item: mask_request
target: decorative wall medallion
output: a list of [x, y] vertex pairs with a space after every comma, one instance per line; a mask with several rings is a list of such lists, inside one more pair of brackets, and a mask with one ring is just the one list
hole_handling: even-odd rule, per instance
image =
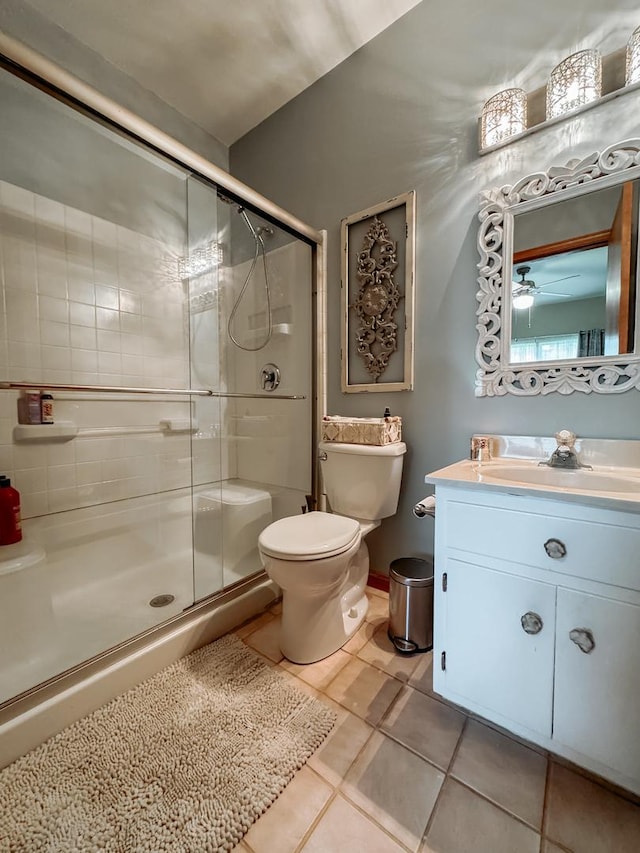
[[[476, 360], [479, 365], [476, 375], [476, 396], [502, 396], [508, 393], [520, 396], [543, 395], [555, 392], [565, 395], [577, 391], [584, 393], [621, 393], [634, 388], [640, 390], [640, 355], [637, 330], [635, 351], [631, 354], [540, 362], [525, 365], [511, 364], [509, 350], [511, 295], [504, 287], [504, 279], [510, 284], [513, 274], [512, 270], [514, 219], [517, 215], [609, 186], [640, 178], [640, 139], [630, 139], [610, 146], [601, 152], [570, 161], [566, 166], [554, 166], [545, 171], [529, 174], [513, 184], [492, 189], [482, 194], [479, 216], [478, 249], [480, 254], [477, 299], [477, 328]], [[634, 316], [639, 317], [637, 304]]]
[[[413, 339], [414, 220], [415, 194], [410, 192], [342, 220], [343, 261], [342, 276], [344, 318], [342, 340], [342, 391], [374, 391], [411, 390], [413, 383]], [[360, 247], [358, 251], [350, 251], [350, 244]], [[403, 235], [405, 239], [393, 239], [392, 234], [396, 237]]]
[[360, 288], [353, 305], [361, 324], [355, 330], [357, 350], [364, 362], [367, 371], [377, 382], [387, 367], [390, 357], [397, 349], [397, 325], [393, 320], [402, 295], [393, 278], [393, 274], [397, 267], [397, 243], [391, 239], [388, 226], [376, 215], [364, 239], [362, 247], [357, 259], [357, 276], [360, 282]]

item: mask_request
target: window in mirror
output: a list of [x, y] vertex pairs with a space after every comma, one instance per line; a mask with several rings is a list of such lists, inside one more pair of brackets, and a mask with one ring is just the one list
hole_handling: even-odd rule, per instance
[[567, 335], [547, 335], [539, 337], [530, 337], [524, 336], [520, 339], [514, 338], [511, 345], [511, 360], [515, 363], [522, 363], [576, 358], [578, 356], [579, 340], [579, 334], [569, 334]]

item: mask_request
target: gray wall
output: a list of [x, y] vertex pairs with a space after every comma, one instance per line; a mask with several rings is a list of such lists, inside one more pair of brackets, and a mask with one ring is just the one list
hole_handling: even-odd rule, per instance
[[[640, 20], [635, 2], [609, 2], [605, 13], [595, 0], [566, 3], [561, 17], [553, 0], [540, 0], [534, 11], [531, 2], [488, 0], [480, 5], [458, 0], [444, 4], [424, 2], [230, 148], [232, 173], [311, 224], [328, 230], [329, 412], [362, 416], [378, 416], [387, 405], [402, 418], [408, 448], [399, 513], [369, 537], [373, 568], [384, 571], [395, 556], [428, 554], [432, 549], [432, 521], [414, 519], [410, 507], [432, 488], [424, 485], [424, 474], [467, 456], [470, 436], [475, 432], [548, 435], [565, 426], [586, 437], [640, 438], [640, 396], [637, 391], [606, 397], [579, 393], [528, 398], [475, 398], [474, 393], [475, 364], [476, 252], [478, 194], [483, 188], [512, 182], [517, 176], [589, 153], [621, 139], [640, 135], [640, 95], [636, 91], [479, 159], [476, 152], [476, 121], [485, 98], [507, 85], [525, 69], [549, 72], [556, 62], [580, 46], [595, 46], [616, 27], [621, 31], [615, 46], [620, 47]], [[339, 219], [411, 188], [417, 191], [416, 390], [391, 394], [342, 394], [340, 390], [340, 280]]]
[[225, 145], [121, 71], [59, 27], [53, 24], [22, 0], [0, 0], [0, 30], [29, 46], [102, 93], [162, 130], [219, 166], [225, 169], [229, 168], [228, 149]]
[[512, 338], [523, 339], [539, 336], [570, 334], [594, 328], [604, 328], [606, 321], [606, 305], [604, 296], [587, 299], [569, 299], [544, 304], [540, 297], [536, 297], [532, 310], [514, 310], [512, 317]]

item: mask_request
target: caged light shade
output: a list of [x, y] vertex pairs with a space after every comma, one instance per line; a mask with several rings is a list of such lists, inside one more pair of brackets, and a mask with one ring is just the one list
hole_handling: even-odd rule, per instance
[[599, 98], [601, 94], [601, 57], [599, 51], [595, 49], [590, 49], [577, 52], [568, 57], [556, 66], [551, 73], [547, 86], [546, 115], [547, 119], [552, 119], [572, 111]]
[[626, 85], [631, 85], [640, 82], [640, 26], [633, 32], [627, 44], [626, 55], [626, 72], [625, 81]]
[[527, 94], [520, 88], [511, 88], [502, 91], [491, 97], [484, 105], [481, 116], [480, 143], [482, 149], [503, 141], [525, 130], [527, 123]]

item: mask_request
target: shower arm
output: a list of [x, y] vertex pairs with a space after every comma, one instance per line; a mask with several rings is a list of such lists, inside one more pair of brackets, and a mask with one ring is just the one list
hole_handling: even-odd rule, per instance
[[284, 400], [305, 400], [307, 395], [278, 395], [271, 393], [250, 393], [217, 391], [209, 389], [177, 389], [90, 385], [47, 383], [39, 382], [22, 382], [0, 381], [0, 390], [41, 390], [98, 393], [160, 395], [202, 396], [221, 398], [230, 398]]

